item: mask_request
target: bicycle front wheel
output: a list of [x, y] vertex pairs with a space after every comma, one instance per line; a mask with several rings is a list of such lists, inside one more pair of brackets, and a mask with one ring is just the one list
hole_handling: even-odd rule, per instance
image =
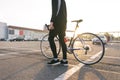
[[98, 63], [103, 57], [105, 50], [104, 45], [101, 39], [96, 35], [92, 33], [84, 33], [79, 35], [74, 39], [73, 43], [72, 48], [73, 46], [73, 53], [76, 59], [80, 62], [84, 64], [90, 65], [93, 64]]
[[[53, 58], [53, 56], [49, 43], [48, 39], [48, 35], [49, 34], [45, 35], [42, 39], [40, 43], [40, 46], [41, 52], [43, 55], [44, 56], [49, 59]], [[55, 37], [54, 40], [56, 45], [57, 53], [58, 55], [60, 52], [60, 46], [59, 42], [58, 37]]]

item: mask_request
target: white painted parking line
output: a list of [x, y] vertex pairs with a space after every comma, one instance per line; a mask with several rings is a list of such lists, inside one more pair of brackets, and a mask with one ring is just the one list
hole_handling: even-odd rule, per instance
[[7, 54], [5, 54], [0, 54], [0, 56], [3, 56]]
[[[79, 65], [73, 66], [73, 68], [72, 68], [59, 76], [55, 79], [53, 80], [66, 80], [76, 72], [81, 69], [81, 68], [85, 65], [81, 63], [77, 64]], [[98, 55], [102, 52], [101, 51], [99, 52], [95, 55], [89, 58], [91, 59], [95, 59], [95, 57], [100, 56]]]
[[104, 56], [104, 58], [116, 59], [120, 59], [120, 57], [108, 56]]
[[101, 50], [100, 52], [99, 52], [95, 55], [91, 57], [90, 56], [90, 61], [92, 58], [92, 60], [99, 56], [102, 52]]
[[18, 52], [12, 52], [8, 53], [0, 54], [0, 56], [4, 56], [8, 55], [19, 54]]
[[[21, 53], [17, 52], [10, 52], [8, 53], [1, 53], [0, 56], [12, 55], [19, 54]], [[28, 53], [26, 54], [30, 54], [27, 52], [40, 52], [40, 50], [31, 50], [29, 51], [23, 51]]]
[[59, 76], [55, 79], [53, 80], [66, 80], [76, 72], [83, 66], [85, 65], [81, 63], [77, 65], [72, 68]]
[[120, 73], [118, 72], [113, 71], [109, 71], [97, 69], [95, 69], [102, 72], [115, 74], [120, 75]]

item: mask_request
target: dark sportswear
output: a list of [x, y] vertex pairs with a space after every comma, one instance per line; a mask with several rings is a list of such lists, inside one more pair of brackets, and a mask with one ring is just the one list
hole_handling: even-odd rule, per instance
[[66, 28], [67, 17], [66, 4], [64, 0], [63, 0], [52, 0], [52, 13], [51, 22], [55, 23], [54, 24], [55, 29], [58, 30], [62, 30], [60, 29], [65, 30]]
[[61, 44], [62, 48], [63, 55], [63, 59], [66, 59], [67, 57], [66, 51], [67, 51], [66, 45], [64, 41], [64, 39], [66, 28], [67, 17], [66, 4], [64, 0], [52, 0], [52, 16], [50, 21], [53, 22], [54, 29], [52, 30], [50, 30], [49, 34], [49, 38], [48, 38], [50, 45], [51, 49], [53, 53], [54, 58], [55, 58], [59, 57], [57, 55], [56, 46], [54, 41], [54, 37], [58, 35], [60, 44]]

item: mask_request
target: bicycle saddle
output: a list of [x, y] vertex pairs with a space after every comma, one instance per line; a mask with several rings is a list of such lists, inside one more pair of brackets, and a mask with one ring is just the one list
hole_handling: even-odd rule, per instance
[[71, 22], [75, 22], [79, 23], [83, 21], [82, 19], [78, 20], [74, 20]]

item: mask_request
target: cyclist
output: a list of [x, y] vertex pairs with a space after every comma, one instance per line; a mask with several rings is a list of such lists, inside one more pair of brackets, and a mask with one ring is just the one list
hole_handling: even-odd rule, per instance
[[[67, 57], [67, 52], [66, 54], [67, 49], [66, 45], [64, 41], [65, 32], [66, 30], [67, 16], [66, 5], [65, 0], [52, 0], [52, 14], [50, 22], [49, 31], [50, 29], [49, 34], [49, 39], [48, 37], [49, 42], [53, 55], [53, 61], [52, 59], [49, 63], [48, 61], [48, 64], [57, 65], [55, 64], [60, 64], [60, 63], [64, 65], [68, 64]], [[60, 45], [61, 43], [63, 55], [63, 58], [60, 62], [57, 55], [56, 46], [54, 41], [54, 37], [57, 36], [58, 34]]]

